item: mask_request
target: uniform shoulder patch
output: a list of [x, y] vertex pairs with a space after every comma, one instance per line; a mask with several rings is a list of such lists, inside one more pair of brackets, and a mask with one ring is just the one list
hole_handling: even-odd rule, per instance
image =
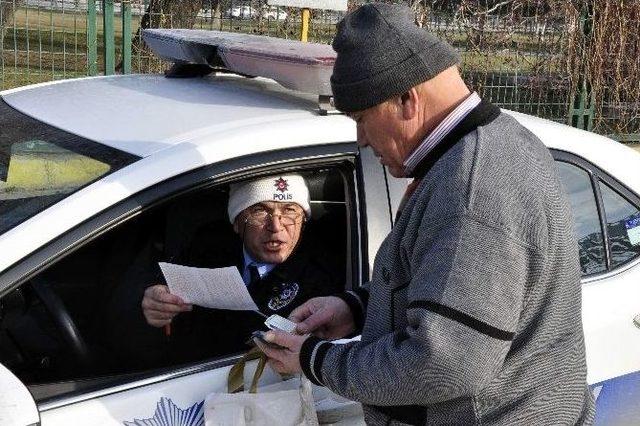
[[283, 308], [288, 305], [294, 300], [297, 295], [299, 291], [299, 287], [298, 283], [285, 283], [280, 286], [280, 290], [279, 294], [275, 296], [270, 299], [267, 305], [271, 310], [276, 311]]

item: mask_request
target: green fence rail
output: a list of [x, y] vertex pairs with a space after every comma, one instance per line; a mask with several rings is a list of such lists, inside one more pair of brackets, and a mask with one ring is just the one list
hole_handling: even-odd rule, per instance
[[[462, 68], [466, 81], [483, 96], [502, 107], [547, 118], [614, 137], [621, 141], [640, 142], [640, 79], [628, 82], [640, 73], [640, 37], [636, 33], [639, 26], [640, 7], [624, 0], [577, 0], [570, 2], [555, 0], [472, 1], [468, 0], [412, 1], [407, 2], [416, 10], [419, 24], [449, 41], [461, 51], [463, 58]], [[168, 65], [150, 53], [140, 38], [140, 28], [201, 28], [269, 35], [276, 37], [300, 39], [301, 10], [267, 6], [264, 0], [241, 1], [233, 0], [0, 0], [0, 89], [59, 79], [119, 73], [161, 73]], [[621, 85], [605, 67], [608, 59], [600, 53], [598, 44], [612, 35], [607, 28], [618, 24], [634, 30], [622, 38], [616, 56], [625, 58], [622, 68], [630, 73]], [[308, 41], [329, 43], [335, 32], [335, 24], [345, 15], [340, 12], [312, 10]], [[349, 0], [350, 9], [363, 2]], [[628, 11], [629, 20], [622, 22]], [[620, 62], [614, 67], [620, 72]]]

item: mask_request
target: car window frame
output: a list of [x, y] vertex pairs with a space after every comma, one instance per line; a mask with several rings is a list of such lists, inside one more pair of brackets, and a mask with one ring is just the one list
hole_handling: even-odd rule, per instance
[[640, 208], [640, 196], [609, 174], [594, 164], [576, 154], [565, 151], [554, 149], [550, 149], [554, 161], [564, 162], [575, 166], [588, 173], [594, 193], [601, 231], [603, 236], [604, 243], [606, 271], [596, 273], [589, 275], [582, 276], [580, 281], [584, 284], [605, 279], [623, 272], [637, 264], [640, 263], [640, 255], [624, 263], [612, 268], [611, 263], [611, 250], [608, 233], [606, 212], [604, 206], [600, 184], [600, 182], [604, 182], [627, 201], [635, 206]]
[[[131, 196], [108, 209], [88, 219], [71, 230], [32, 253], [0, 274], [0, 298], [38, 274], [97, 238], [144, 212], [183, 194], [251, 176], [268, 173], [276, 170], [302, 170], [320, 166], [339, 165], [349, 161], [353, 170], [353, 176], [345, 175], [348, 187], [346, 191], [346, 206], [349, 210], [349, 246], [351, 263], [348, 268], [352, 275], [351, 285], [360, 286], [363, 281], [363, 265], [367, 260], [362, 254], [366, 244], [365, 202], [362, 196], [363, 184], [358, 171], [361, 167], [358, 150], [355, 142], [341, 142], [330, 144], [286, 149], [249, 155], [205, 166], [164, 181]], [[57, 383], [62, 391], [54, 396], [36, 401], [40, 411], [50, 410], [92, 399], [232, 365], [240, 359], [240, 355], [232, 355], [218, 359], [202, 361], [182, 366], [172, 366], [148, 372], [132, 373], [109, 377], [100, 377], [84, 380], [85, 384], [79, 391], [70, 391], [80, 380]], [[43, 385], [35, 385], [28, 388], [37, 388]]]
[[[25, 123], [31, 125], [30, 130], [36, 129], [38, 134], [47, 133], [47, 140], [42, 142], [50, 144], [74, 154], [108, 165], [110, 170], [73, 188], [70, 192], [65, 192], [63, 197], [48, 205], [44, 209], [32, 211], [18, 222], [12, 223], [10, 227], [4, 230], [0, 229], [0, 235], [5, 234], [48, 208], [58, 202], [81, 190], [89, 185], [139, 161], [142, 157], [79, 135], [74, 134], [31, 116], [17, 109], [0, 96], [0, 113], [4, 110], [15, 116], [10, 118], [21, 120]], [[0, 156], [7, 154], [7, 170], [0, 169], [0, 174], [8, 174], [8, 169], [11, 151], [7, 152], [0, 152]], [[0, 146], [0, 151], [5, 147]], [[8, 176], [3, 176], [5, 181]], [[13, 144], [8, 146], [9, 150]]]

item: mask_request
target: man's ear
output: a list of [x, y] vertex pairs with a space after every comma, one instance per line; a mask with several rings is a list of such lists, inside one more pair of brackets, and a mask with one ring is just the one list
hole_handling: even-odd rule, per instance
[[414, 118], [418, 112], [419, 100], [419, 94], [415, 87], [413, 87], [404, 93], [400, 96], [403, 119], [409, 120]]
[[233, 229], [235, 233], [239, 234], [240, 232], [240, 224], [239, 226], [240, 219], [239, 221], [240, 215], [238, 215], [234, 221], [233, 224]]

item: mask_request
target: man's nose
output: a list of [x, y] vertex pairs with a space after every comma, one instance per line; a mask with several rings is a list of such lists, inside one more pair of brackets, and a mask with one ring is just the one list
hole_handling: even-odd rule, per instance
[[281, 215], [279, 214], [270, 214], [267, 223], [267, 229], [273, 232], [277, 232], [283, 229], [283, 226], [281, 220]]

